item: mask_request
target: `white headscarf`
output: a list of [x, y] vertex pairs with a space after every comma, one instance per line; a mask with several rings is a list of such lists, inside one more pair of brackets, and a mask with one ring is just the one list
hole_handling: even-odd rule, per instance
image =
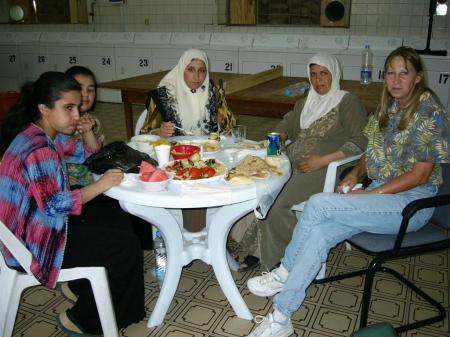
[[308, 77], [310, 80], [310, 65], [315, 64], [326, 67], [332, 76], [332, 80], [331, 87], [328, 93], [324, 95], [320, 95], [314, 88], [312, 84], [311, 85], [307, 98], [300, 117], [300, 129], [306, 129], [310, 127], [312, 123], [324, 116], [340, 103], [341, 100], [347, 92], [340, 89], [340, 84], [339, 84], [341, 76], [340, 65], [338, 61], [334, 56], [322, 53], [317, 53], [310, 60], [307, 67]]
[[[176, 105], [177, 112], [180, 117], [183, 129], [199, 134], [201, 130], [197, 126], [199, 121], [203, 120], [208, 111], [206, 107], [209, 96], [209, 66], [206, 53], [197, 49], [189, 49], [184, 52], [180, 58], [177, 65], [168, 73], [164, 77], [157, 87], [166, 87], [170, 95], [174, 97], [176, 101]], [[184, 71], [188, 64], [194, 59], [198, 59], [204, 62], [206, 67], [206, 76], [204, 82], [198, 89], [193, 92], [187, 85], [184, 80]]]

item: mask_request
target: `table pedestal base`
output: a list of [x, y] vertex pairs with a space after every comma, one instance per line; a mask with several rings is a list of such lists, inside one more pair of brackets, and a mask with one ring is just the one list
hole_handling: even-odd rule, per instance
[[233, 224], [244, 215], [253, 210], [255, 206], [255, 200], [244, 201], [244, 202], [227, 205], [216, 208], [207, 214], [207, 226], [199, 232], [190, 232], [181, 227], [172, 213], [168, 209], [139, 205], [121, 201], [121, 205], [126, 211], [143, 219], [157, 227], [163, 236], [167, 253], [167, 267], [164, 282], [154, 309], [149, 319], [147, 326], [154, 327], [162, 323], [178, 286], [183, 266], [194, 260], [199, 259], [212, 266], [216, 277], [224, 293], [238, 317], [249, 320], [253, 317], [238, 290], [232, 277], [227, 261], [226, 244], [228, 234]]

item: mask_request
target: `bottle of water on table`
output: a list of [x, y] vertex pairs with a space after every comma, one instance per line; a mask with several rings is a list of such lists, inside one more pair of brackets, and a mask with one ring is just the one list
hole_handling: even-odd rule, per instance
[[155, 234], [154, 243], [155, 266], [155, 273], [156, 279], [161, 289], [164, 279], [166, 270], [166, 266], [167, 260], [166, 251], [163, 239], [161, 233], [158, 229]]
[[362, 53], [362, 61], [361, 65], [360, 82], [361, 84], [366, 85], [370, 84], [372, 81], [372, 66], [373, 54], [370, 48], [369, 44], [366, 44], [364, 49]]
[[285, 95], [290, 97], [299, 96], [303, 95], [304, 94], [309, 90], [310, 86], [311, 85], [307, 82], [299, 82], [288, 86], [285, 89]]

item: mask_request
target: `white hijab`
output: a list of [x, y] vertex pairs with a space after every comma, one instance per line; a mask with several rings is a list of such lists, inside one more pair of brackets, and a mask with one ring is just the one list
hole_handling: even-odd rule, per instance
[[326, 67], [332, 76], [332, 80], [331, 87], [328, 93], [324, 95], [320, 95], [314, 88], [312, 84], [311, 85], [307, 98], [300, 117], [300, 129], [306, 129], [310, 127], [312, 123], [324, 116], [340, 103], [341, 100], [347, 92], [340, 89], [340, 84], [339, 84], [341, 77], [340, 65], [338, 61], [334, 56], [322, 53], [318, 53], [311, 58], [307, 66], [308, 78], [310, 78], [310, 65], [315, 64]]
[[[209, 66], [206, 53], [197, 49], [189, 49], [184, 52], [180, 58], [177, 65], [168, 73], [164, 77], [157, 87], [166, 87], [170, 95], [174, 97], [177, 111], [184, 129], [199, 135], [201, 130], [197, 127], [199, 121], [203, 120], [208, 111], [206, 107], [209, 96]], [[184, 71], [187, 66], [193, 59], [198, 59], [204, 62], [206, 67], [206, 77], [201, 87], [193, 92], [191, 90], [184, 81]]]

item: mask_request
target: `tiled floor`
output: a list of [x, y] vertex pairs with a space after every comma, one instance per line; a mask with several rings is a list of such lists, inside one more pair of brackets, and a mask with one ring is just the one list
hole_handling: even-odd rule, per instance
[[[146, 328], [146, 320], [120, 331], [122, 336], [131, 337], [220, 337], [245, 336], [252, 330], [253, 323], [236, 317], [220, 288], [211, 268], [203, 262], [197, 261], [189, 268], [185, 268], [174, 300], [164, 322], [161, 326], [151, 329]], [[326, 285], [311, 285], [308, 290], [306, 301], [293, 318], [296, 337], [332, 337], [349, 336], [357, 327], [362, 294], [362, 277]], [[56, 324], [56, 314], [71, 305], [56, 292], [40, 286], [27, 290], [24, 294], [15, 325], [14, 337], [67, 336]], [[431, 309], [419, 298], [414, 296], [394, 279], [388, 276], [376, 278], [369, 319], [372, 322], [388, 320], [396, 324], [428, 315]], [[399, 260], [389, 265], [418, 284], [449, 310], [449, 266], [450, 250], [435, 254]], [[97, 109], [99, 117], [103, 122], [107, 136], [107, 141], [125, 139], [124, 120], [120, 104], [99, 104]], [[357, 268], [366, 265], [370, 258], [356, 250], [348, 251], [341, 244], [331, 252], [329, 258], [328, 273], [335, 273]], [[234, 277], [243, 297], [254, 315], [266, 315], [271, 309], [271, 300], [251, 295], [245, 285], [248, 278], [262, 271], [256, 270], [248, 273], [234, 273]], [[239, 122], [248, 126], [248, 139], [262, 139], [278, 120], [244, 116], [239, 116]], [[151, 312], [158, 294], [157, 284], [151, 272], [154, 261], [152, 252], [145, 252], [145, 271], [147, 315]], [[450, 336], [448, 315], [443, 322], [401, 335], [405, 337], [441, 337]], [[136, 107], [135, 121], [143, 107]]]

